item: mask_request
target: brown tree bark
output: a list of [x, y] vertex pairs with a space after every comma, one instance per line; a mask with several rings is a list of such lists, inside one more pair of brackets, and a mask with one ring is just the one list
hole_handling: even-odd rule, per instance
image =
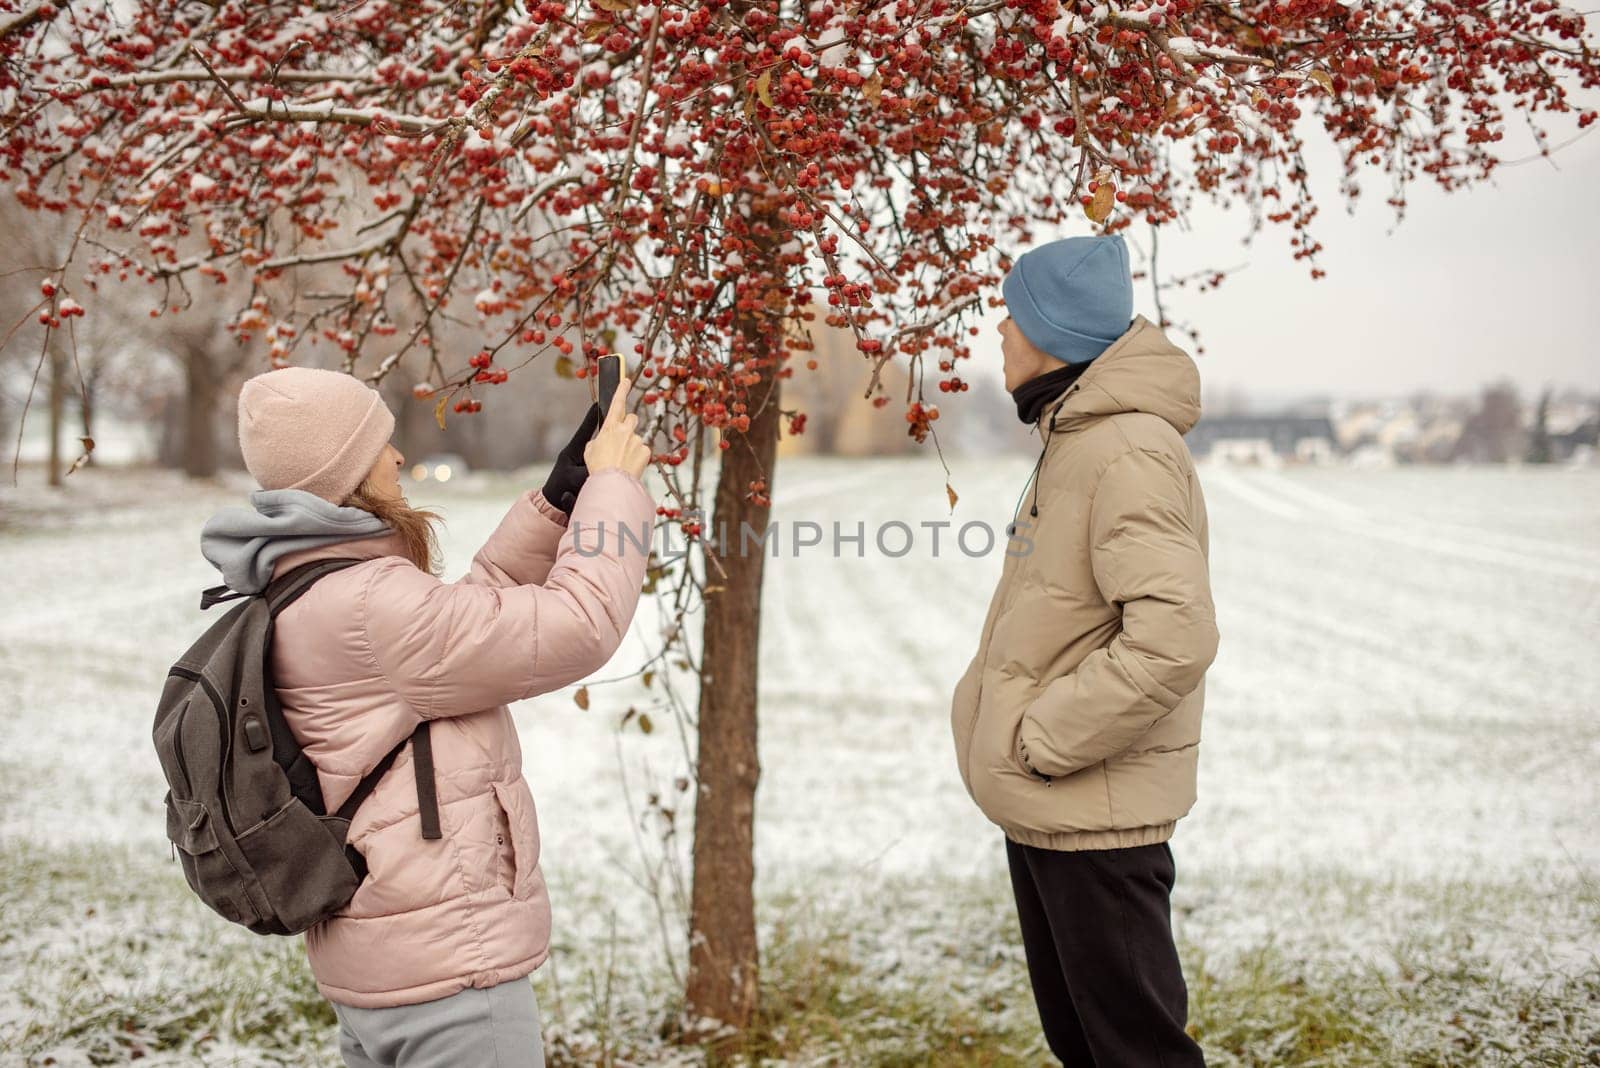
[[186, 382], [184, 456], [185, 474], [192, 478], [211, 478], [217, 473], [217, 452], [214, 431], [214, 423], [217, 404], [217, 376], [210, 353], [201, 344], [189, 343], [184, 350]]
[[[765, 477], [771, 496], [779, 426], [780, 380], [771, 366], [750, 392], [752, 410], [749, 431], [732, 436], [732, 446], [722, 454], [712, 521], [705, 534], [719, 547], [727, 545], [721, 559], [724, 574], [708, 563], [706, 584], [723, 588], [707, 597], [698, 714], [698, 787], [695, 812], [687, 1012], [691, 1032], [702, 1032], [722, 1023], [742, 1033], [752, 1022], [758, 1003], [759, 958], [754, 913], [754, 806], [760, 771], [757, 747], [758, 658], [765, 533], [770, 507], [747, 499], [750, 482]], [[746, 524], [754, 535], [744, 552], [742, 531]]]

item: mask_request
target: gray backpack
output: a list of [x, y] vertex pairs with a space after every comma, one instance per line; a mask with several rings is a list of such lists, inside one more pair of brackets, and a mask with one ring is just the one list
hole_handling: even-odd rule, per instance
[[169, 670], [154, 722], [153, 740], [170, 789], [165, 798], [167, 834], [190, 887], [213, 911], [259, 934], [297, 934], [336, 913], [350, 900], [367, 873], [361, 854], [345, 842], [351, 819], [408, 742], [412, 746], [423, 838], [440, 838], [428, 722], [390, 751], [335, 813], [326, 812], [316, 770], [289, 730], [270, 678], [270, 653], [274, 618], [322, 576], [361, 560], [316, 560], [278, 577], [260, 594], [246, 596], [219, 585], [202, 592], [201, 610], [227, 600], [248, 597], [210, 627]]

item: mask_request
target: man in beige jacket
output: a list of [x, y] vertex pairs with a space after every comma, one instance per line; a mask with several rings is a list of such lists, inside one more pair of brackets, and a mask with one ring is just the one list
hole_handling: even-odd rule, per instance
[[961, 777], [976, 803], [1004, 832], [1030, 977], [1051, 1052], [1071, 1066], [1186, 1066], [1203, 1064], [1200, 1047], [1186, 1032], [1187, 993], [1171, 930], [1169, 896], [1175, 875], [1168, 838], [1194, 802], [1204, 676], [1219, 644], [1208, 577], [1206, 509], [1183, 436], [1200, 414], [1198, 373], [1193, 360], [1144, 317], [1133, 317], [1127, 250], [1120, 236], [1071, 238], [1041, 246], [1020, 257], [1002, 284], [1009, 317], [1000, 326], [1006, 381], [1024, 423], [1037, 423], [1043, 450], [1013, 522], [1012, 539], [975, 656], [953, 692], [952, 723]]

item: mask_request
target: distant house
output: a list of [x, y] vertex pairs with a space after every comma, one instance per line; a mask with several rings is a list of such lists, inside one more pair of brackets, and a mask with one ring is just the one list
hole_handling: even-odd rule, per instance
[[1586, 462], [1593, 456], [1600, 443], [1600, 416], [1595, 416], [1580, 424], [1550, 434], [1551, 459], [1557, 462], [1570, 462], [1576, 459]]
[[1185, 437], [1191, 453], [1198, 458], [1212, 458], [1229, 462], [1259, 463], [1288, 462], [1318, 463], [1332, 460], [1338, 451], [1337, 438], [1328, 416], [1264, 415], [1204, 416]]

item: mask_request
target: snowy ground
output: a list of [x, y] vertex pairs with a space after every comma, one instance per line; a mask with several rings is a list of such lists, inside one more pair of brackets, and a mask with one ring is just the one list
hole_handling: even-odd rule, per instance
[[[1222, 649], [1210, 676], [1199, 802], [1174, 841], [1179, 873], [1174, 905], [1202, 1037], [1214, 1063], [1363, 1063], [1364, 1049], [1419, 1063], [1600, 1063], [1600, 656], [1600, 472], [1538, 469], [1261, 470], [1205, 469]], [[944, 531], [937, 559], [923, 521], [1006, 523], [1032, 462], [1020, 457], [953, 467], [960, 504], [951, 516], [936, 461], [785, 460], [777, 478], [776, 521], [867, 526], [865, 558], [810, 548], [769, 561], [761, 658], [763, 782], [758, 807], [758, 880], [773, 981], [816, 989], [821, 975], [848, 975], [831, 996], [855, 1020], [847, 1038], [807, 1040], [794, 1063], [955, 1063], [942, 1041], [994, 1050], [983, 1063], [1043, 1063], [1005, 888], [1001, 836], [971, 805], [954, 770], [947, 695], [971, 656], [1002, 555], [965, 556]], [[3, 1063], [106, 1063], [145, 1050], [147, 1063], [337, 1063], [296, 945], [238, 935], [189, 900], [163, 838], [162, 787], [148, 732], [165, 667], [216, 616], [198, 611], [198, 590], [218, 580], [197, 551], [198, 527], [215, 507], [244, 502], [248, 481], [196, 488], [169, 474], [81, 471], [57, 500], [25, 469], [21, 488], [0, 487], [0, 568], [10, 579], [0, 621], [0, 1043]], [[651, 708], [652, 696], [632, 680], [593, 686], [587, 712], [558, 692], [515, 708], [540, 816], [556, 921], [554, 964], [537, 975], [552, 1050], [574, 1063], [664, 1064], [685, 1055], [651, 1043], [670, 1006], [681, 925], [670, 890], [644, 891], [661, 840], [639, 814], [651, 790], [674, 804], [684, 749], [669, 711], [655, 708], [655, 733], [616, 729], [624, 707]], [[533, 473], [411, 490], [412, 501], [444, 511], [451, 579]], [[1309, 990], [1355, 1029], [1317, 1038], [1270, 993]], [[645, 603], [632, 640], [597, 678], [628, 675], [656, 632], [656, 611]], [[911, 553], [892, 560], [872, 544], [878, 525], [895, 519], [918, 531]]]

